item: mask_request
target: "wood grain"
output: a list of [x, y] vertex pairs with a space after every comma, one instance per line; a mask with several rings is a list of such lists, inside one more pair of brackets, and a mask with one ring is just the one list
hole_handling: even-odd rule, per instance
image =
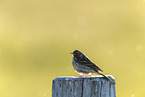
[[102, 77], [100, 76], [83, 77], [58, 77], [53, 80], [52, 87], [52, 97], [116, 97], [116, 93], [115, 78], [113, 76], [109, 75], [108, 77], [113, 81], [108, 81]]

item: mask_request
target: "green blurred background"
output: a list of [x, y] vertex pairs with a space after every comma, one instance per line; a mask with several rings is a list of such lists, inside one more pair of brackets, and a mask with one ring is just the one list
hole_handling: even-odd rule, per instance
[[100, 68], [104, 70], [104, 74], [109, 75], [113, 75], [116, 79], [117, 93], [117, 97], [145, 97], [144, 89], [145, 83], [145, 58], [145, 0], [84, 0], [40, 0], [0, 0], [0, 97], [51, 97], [51, 91], [52, 81], [55, 77], [62, 76], [70, 76], [79, 75], [75, 73], [71, 64], [72, 57], [69, 53], [76, 49], [82, 50], [91, 60], [98, 64]]

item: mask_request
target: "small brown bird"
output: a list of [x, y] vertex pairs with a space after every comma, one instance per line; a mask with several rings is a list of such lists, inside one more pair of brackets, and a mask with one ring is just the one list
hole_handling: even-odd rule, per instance
[[71, 54], [73, 55], [72, 64], [75, 71], [81, 75], [91, 75], [92, 73], [95, 74], [99, 74], [103, 76], [105, 76], [103, 77], [107, 79], [108, 80], [112, 80], [103, 74], [99, 72], [102, 71], [103, 73], [103, 70], [101, 69], [95, 64], [91, 61], [90, 60], [86, 55], [79, 50], [76, 50], [72, 53]]

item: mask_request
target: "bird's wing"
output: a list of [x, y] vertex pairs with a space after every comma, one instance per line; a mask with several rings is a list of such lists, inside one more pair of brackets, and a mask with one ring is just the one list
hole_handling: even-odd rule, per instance
[[96, 71], [97, 70], [99, 70], [103, 72], [103, 70], [99, 68], [96, 64], [92, 63], [94, 64], [84, 64], [87, 66], [91, 68]]
[[93, 69], [94, 70], [99, 70], [103, 72], [103, 70], [101, 69], [95, 64], [88, 59], [90, 58], [85, 57], [84, 56], [82, 60], [77, 60], [77, 62], [85, 65]]

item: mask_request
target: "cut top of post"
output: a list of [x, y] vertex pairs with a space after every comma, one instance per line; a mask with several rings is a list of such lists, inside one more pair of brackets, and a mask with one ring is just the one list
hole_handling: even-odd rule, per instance
[[[109, 81], [107, 80], [102, 76], [100, 75], [96, 76], [89, 76], [85, 77], [77, 76], [70, 76], [58, 77], [53, 80], [80, 80], [87, 79], [99, 81]], [[105, 75], [111, 79], [112, 80], [108, 82], [115, 83], [115, 78], [111, 75]]]

